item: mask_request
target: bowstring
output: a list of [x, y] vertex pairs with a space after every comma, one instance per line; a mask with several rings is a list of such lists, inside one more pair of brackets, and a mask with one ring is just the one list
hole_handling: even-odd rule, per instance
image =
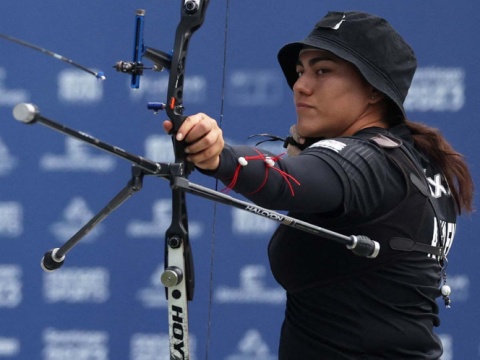
[[[216, 233], [215, 231], [217, 208], [218, 204], [214, 201], [213, 206], [212, 237], [211, 244], [210, 269], [209, 290], [207, 328], [206, 346], [205, 355], [205, 360], [208, 360], [209, 350], [211, 335], [211, 320], [212, 314], [213, 292], [213, 275], [215, 252], [215, 237]], [[220, 110], [219, 121], [219, 127], [222, 128], [224, 115], [225, 97], [226, 79], [227, 57], [228, 30], [229, 18], [229, 8], [230, 0], [226, 1], [225, 17], [224, 46], [222, 76], [222, 93]], [[215, 190], [218, 190], [219, 180], [215, 179]]]

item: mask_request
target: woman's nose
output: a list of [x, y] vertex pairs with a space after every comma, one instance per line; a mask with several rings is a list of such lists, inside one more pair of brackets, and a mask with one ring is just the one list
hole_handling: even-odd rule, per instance
[[309, 94], [311, 94], [311, 87], [312, 89], [310, 82], [307, 77], [308, 76], [303, 75], [299, 76], [297, 80], [294, 84], [292, 90], [293, 88], [294, 93]]

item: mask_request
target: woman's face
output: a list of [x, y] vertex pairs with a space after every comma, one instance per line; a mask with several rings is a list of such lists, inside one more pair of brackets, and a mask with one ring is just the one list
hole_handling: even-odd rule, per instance
[[297, 130], [300, 136], [307, 137], [323, 137], [328, 138], [353, 135], [357, 131], [362, 128], [362, 123], [369, 122], [372, 115], [372, 109], [374, 88], [366, 82], [355, 66], [348, 62], [325, 50], [310, 49], [301, 52], [296, 68], [299, 77], [293, 86], [294, 98], [297, 115]]

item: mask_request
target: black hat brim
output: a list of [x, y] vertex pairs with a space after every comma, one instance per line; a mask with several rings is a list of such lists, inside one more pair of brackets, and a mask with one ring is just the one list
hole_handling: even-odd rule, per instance
[[402, 96], [394, 91], [395, 86], [392, 83], [384, 74], [360, 54], [344, 46], [344, 45], [325, 36], [319, 35], [311, 35], [302, 41], [291, 43], [283, 46], [278, 53], [278, 60], [288, 83], [291, 89], [299, 77], [296, 71], [296, 66], [299, 56], [300, 51], [307, 47], [320, 49], [328, 51], [345, 60], [355, 65], [363, 76], [371, 85], [391, 99], [401, 111], [404, 117], [406, 117]]

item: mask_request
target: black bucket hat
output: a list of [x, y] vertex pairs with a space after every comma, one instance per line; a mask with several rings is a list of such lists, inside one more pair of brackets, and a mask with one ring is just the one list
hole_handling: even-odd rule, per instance
[[363, 12], [351, 11], [353, 12], [328, 12], [326, 16], [317, 23], [312, 31], [304, 40], [288, 44], [282, 47], [278, 54], [278, 60], [290, 87], [292, 88], [297, 79], [296, 66], [300, 51], [305, 48], [316, 48], [326, 50], [355, 65], [368, 82], [391, 99], [406, 117], [403, 104], [406, 97], [417, 66], [416, 58], [413, 50], [385, 19]]

